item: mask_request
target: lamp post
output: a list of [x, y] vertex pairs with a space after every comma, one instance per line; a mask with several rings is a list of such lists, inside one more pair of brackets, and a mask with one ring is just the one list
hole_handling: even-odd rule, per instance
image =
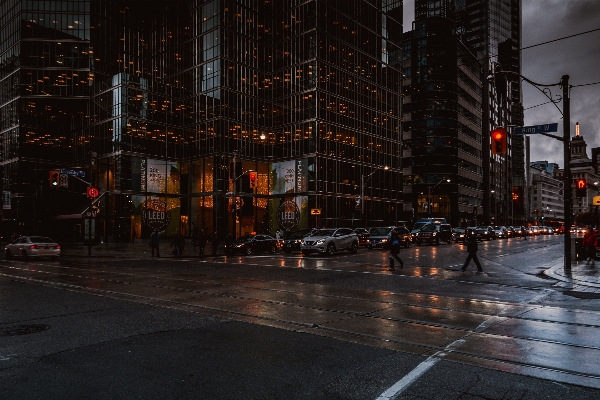
[[431, 192], [440, 184], [444, 181], [448, 182], [448, 184], [451, 180], [446, 178], [442, 178], [432, 189], [431, 186], [428, 186], [428, 199], [427, 197], [428, 205], [428, 217], [431, 218], [431, 211], [432, 205], [431, 196]]
[[387, 166], [378, 166], [374, 171], [367, 175], [361, 175], [361, 214], [366, 217], [365, 218], [365, 229], [367, 226], [367, 219], [365, 213], [365, 205], [364, 194], [365, 184], [368, 183], [369, 179], [380, 169], [388, 170], [390, 168]]

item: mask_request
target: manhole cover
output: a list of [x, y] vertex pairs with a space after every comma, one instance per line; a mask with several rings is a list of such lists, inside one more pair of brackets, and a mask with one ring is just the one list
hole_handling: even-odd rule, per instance
[[30, 325], [19, 325], [11, 327], [0, 329], [0, 336], [14, 336], [31, 334], [41, 332], [51, 328], [47, 325], [34, 324]]

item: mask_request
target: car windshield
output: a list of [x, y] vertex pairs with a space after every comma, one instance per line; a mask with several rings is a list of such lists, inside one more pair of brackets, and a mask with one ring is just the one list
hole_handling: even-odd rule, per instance
[[419, 222], [415, 223], [415, 224], [413, 228], [413, 230], [419, 230], [424, 226], [430, 223], [427, 222]]
[[335, 231], [334, 229], [319, 229], [312, 232], [311, 236], [332, 236]]
[[54, 243], [54, 241], [48, 237], [34, 236], [29, 238], [32, 243]]
[[373, 236], [380, 235], [389, 235], [392, 229], [392, 227], [380, 227], [378, 228], [373, 228], [371, 232], [372, 237]]
[[430, 224], [423, 226], [421, 229], [421, 231], [435, 231], [436, 229], [436, 225], [434, 224]]

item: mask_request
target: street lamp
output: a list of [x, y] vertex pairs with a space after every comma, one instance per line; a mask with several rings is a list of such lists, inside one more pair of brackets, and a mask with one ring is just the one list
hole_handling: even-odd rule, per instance
[[364, 191], [365, 185], [369, 180], [379, 169], [387, 170], [390, 168], [387, 166], [378, 166], [374, 171], [367, 175], [361, 175], [361, 213], [365, 218], [365, 229], [367, 226], [367, 217], [366, 219], [365, 212], [365, 208]]
[[[243, 173], [233, 179], [232, 198], [232, 211], [233, 215], [232, 220], [232, 234], [235, 241], [236, 238], [236, 233], [237, 211], [237, 203], [236, 190], [237, 182], [240, 178], [248, 173], [257, 171], [251, 169], [243, 172]], [[235, 160], [234, 162], [234, 168], [235, 166]]]
[[446, 181], [448, 184], [451, 180], [448, 178], [442, 178], [432, 189], [431, 186], [428, 186], [428, 199], [427, 197], [428, 205], [428, 215], [430, 219], [431, 217], [431, 210], [432, 206], [431, 197], [431, 192], [440, 184], [444, 181]]

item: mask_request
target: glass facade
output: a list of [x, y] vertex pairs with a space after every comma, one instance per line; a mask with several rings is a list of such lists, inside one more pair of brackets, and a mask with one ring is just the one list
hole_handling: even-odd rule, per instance
[[[90, 202], [81, 194], [90, 183], [103, 193], [95, 206], [100, 234], [108, 241], [147, 236], [152, 228], [147, 219], [153, 211], [169, 214], [163, 225], [167, 235], [190, 234], [194, 228], [242, 233], [317, 226], [361, 226], [405, 220], [402, 204], [401, 151], [401, 66], [402, 2], [397, 0], [312, 1], [212, 0], [133, 1], [126, 0], [46, 1], [3, 0], [1, 74], [2, 117], [3, 191], [11, 191], [12, 205], [3, 211], [9, 227], [48, 232], [60, 225], [63, 236], [75, 236], [83, 213], [90, 211]], [[49, 170], [59, 170], [62, 184], [54, 188], [47, 183]], [[251, 186], [247, 174], [251, 170], [257, 173], [256, 185]], [[356, 205], [358, 196], [366, 204], [364, 216]], [[73, 170], [86, 174], [77, 180], [65, 172]], [[24, 211], [32, 207], [41, 211], [35, 217]]]

